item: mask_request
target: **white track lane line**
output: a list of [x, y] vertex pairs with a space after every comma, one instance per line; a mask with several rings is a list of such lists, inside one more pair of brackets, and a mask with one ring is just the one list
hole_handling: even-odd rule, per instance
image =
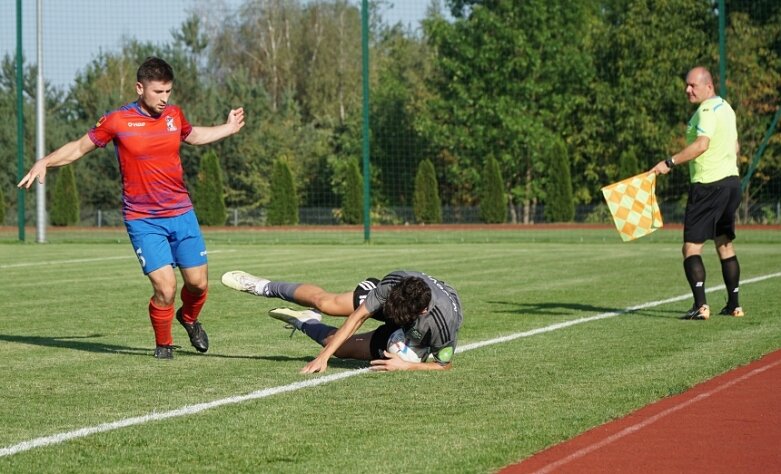
[[737, 378], [724, 383], [711, 390], [698, 395], [691, 399], [673, 406], [643, 421], [634, 424], [602, 440], [589, 445], [574, 452], [535, 471], [535, 474], [546, 474], [586, 455], [640, 430], [673, 413], [693, 404], [698, 403], [730, 387], [781, 364], [781, 361], [776, 361], [764, 366], [759, 367]]
[[[188, 405], [177, 409], [164, 412], [155, 412], [141, 416], [129, 418], [20, 442], [0, 449], [0, 457], [9, 456], [41, 447], [59, 444], [70, 440], [127, 427], [141, 425], [149, 422], [190, 415], [214, 408], [265, 398], [279, 394], [317, 386], [370, 372], [370, 368], [362, 368], [318, 377], [286, 385], [263, 389], [244, 395], [230, 397], [193, 405]], [[532, 330], [465, 345], [457, 349], [458, 353], [548, 332], [584, 323], [610, 318], [641, 309], [654, 307], [690, 298], [691, 294], [687, 294], [667, 299], [654, 301], [630, 307], [620, 311], [603, 313], [593, 316], [555, 324]], [[781, 272], [743, 280], [740, 285], [750, 284], [781, 276]], [[722, 285], [718, 287], [708, 288], [708, 292], [716, 291], [725, 287]]]

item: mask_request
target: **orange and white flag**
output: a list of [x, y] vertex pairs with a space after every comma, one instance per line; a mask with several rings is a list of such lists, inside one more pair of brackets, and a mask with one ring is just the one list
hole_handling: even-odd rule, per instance
[[656, 174], [652, 172], [646, 172], [601, 188], [617, 229], [623, 241], [631, 241], [651, 233], [663, 226], [662, 216], [655, 195]]

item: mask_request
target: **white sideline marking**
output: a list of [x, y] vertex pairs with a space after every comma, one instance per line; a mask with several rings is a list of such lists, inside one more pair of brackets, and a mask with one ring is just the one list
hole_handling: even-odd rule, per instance
[[[33, 439], [5, 447], [0, 449], [0, 457], [9, 456], [33, 449], [62, 443], [66, 441], [122, 428], [144, 424], [149, 422], [190, 415], [221, 406], [236, 404], [247, 401], [265, 398], [279, 394], [317, 386], [369, 372], [370, 368], [361, 368], [318, 377], [286, 385], [263, 389], [244, 395], [230, 397], [193, 405], [188, 405], [178, 409], [139, 416]], [[654, 301], [630, 307], [620, 311], [603, 313], [593, 316], [555, 324], [532, 330], [465, 345], [457, 349], [458, 353], [548, 332], [579, 324], [613, 317], [641, 309], [649, 308], [690, 298], [691, 294], [687, 294], [667, 299]], [[781, 272], [743, 280], [741, 285], [757, 282], [781, 276]], [[721, 286], [710, 288], [706, 292], [716, 291], [725, 287]]]
[[691, 399], [673, 406], [643, 421], [634, 424], [600, 441], [587, 446], [545, 466], [535, 472], [535, 474], [545, 474], [550, 472], [603, 447], [640, 430], [673, 413], [705, 399], [736, 384], [781, 364], [781, 361], [777, 361], [765, 366], [757, 368], [735, 379], [729, 381], [707, 392], [698, 395]]
[[[531, 330], [484, 341], [469, 344], [459, 347], [457, 352], [461, 352], [495, 344], [511, 341], [516, 339], [545, 333], [564, 328], [584, 323], [613, 317], [642, 309], [645, 309], [691, 298], [691, 294], [687, 294], [666, 299], [654, 301], [630, 307], [620, 311], [603, 313], [592, 316], [563, 322]], [[740, 285], [754, 283], [772, 278], [781, 277], [781, 272], [743, 280]], [[706, 289], [706, 293], [717, 291], [724, 289], [724, 284]]]
[[11, 264], [0, 265], [0, 269], [29, 267], [65, 264], [71, 264], [103, 261], [136, 258], [133, 254], [121, 256], [88, 258], [65, 260], [44, 261], [38, 262], [30, 262]]
[[[0, 265], [0, 269], [13, 268], [18, 268], [39, 266], [43, 266], [67, 264], [76, 264], [92, 262], [127, 259], [136, 259], [137, 257], [132, 253], [127, 255], [106, 257], [84, 258], [80, 259], [58, 260], [35, 262], [27, 262], [21, 263]], [[222, 253], [234, 252], [237, 250], [216, 250], [212, 251], [209, 251], [208, 254]]]

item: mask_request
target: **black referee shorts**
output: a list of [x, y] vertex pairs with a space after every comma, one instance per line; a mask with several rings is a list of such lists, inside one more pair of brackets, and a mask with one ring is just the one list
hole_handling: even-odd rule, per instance
[[740, 189], [740, 182], [738, 176], [731, 176], [712, 183], [694, 183], [690, 185], [684, 220], [684, 242], [695, 243], [702, 243], [708, 240], [712, 240], [719, 236], [723, 235], [731, 240], [735, 240], [735, 216], [741, 200]]

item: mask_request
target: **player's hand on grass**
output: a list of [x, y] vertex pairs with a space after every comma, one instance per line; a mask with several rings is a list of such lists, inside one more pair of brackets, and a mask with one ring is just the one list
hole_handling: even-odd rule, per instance
[[388, 359], [376, 359], [371, 361], [371, 370], [376, 371], [390, 371], [407, 370], [410, 363], [402, 359], [396, 354], [391, 353], [387, 351], [384, 351], [384, 355]]
[[317, 373], [321, 373], [326, 371], [328, 362], [327, 358], [323, 360], [319, 356], [304, 366], [300, 371], [300, 373], [307, 374]]

